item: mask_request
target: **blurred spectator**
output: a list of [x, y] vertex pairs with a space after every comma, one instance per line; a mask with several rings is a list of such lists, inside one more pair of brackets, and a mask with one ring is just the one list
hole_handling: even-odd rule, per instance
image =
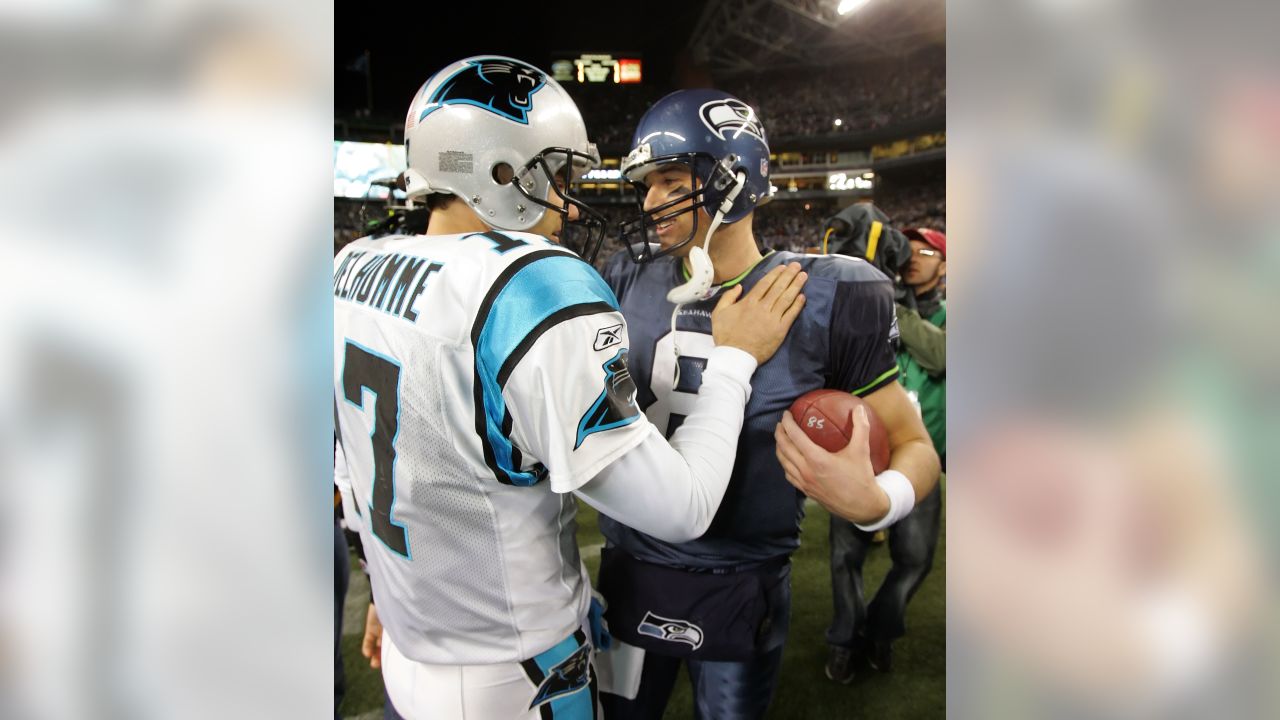
[[928, 228], [913, 228], [905, 231], [914, 254], [900, 282], [908, 287], [909, 303], [897, 307], [902, 348], [899, 354], [899, 364], [902, 371], [901, 381], [908, 390], [916, 395], [928, 430], [945, 472], [946, 464], [945, 381], [946, 377], [946, 303], [939, 290], [940, 282], [946, 271], [946, 235]]
[[[888, 532], [892, 566], [869, 606], [864, 603], [862, 567], [872, 540], [872, 533], [862, 531], [849, 522], [833, 515], [830, 521], [830, 537], [834, 616], [826, 637], [830, 647], [825, 671], [828, 678], [846, 685], [854, 678], [853, 660], [861, 651], [873, 669], [888, 673], [892, 666], [892, 643], [904, 634], [907, 605], [931, 570], [940, 528], [942, 483]], [[909, 306], [897, 305], [901, 343], [898, 359], [901, 382], [921, 410], [926, 427], [945, 470], [946, 446], [946, 308], [937, 286], [945, 270], [946, 235], [927, 229], [906, 230], [913, 254], [901, 281], [908, 289]]]

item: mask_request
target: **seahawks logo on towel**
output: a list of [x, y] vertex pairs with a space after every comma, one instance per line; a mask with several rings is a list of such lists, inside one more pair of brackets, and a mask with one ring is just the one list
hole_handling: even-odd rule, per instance
[[665, 618], [647, 611], [644, 618], [637, 627], [638, 633], [661, 640], [688, 644], [695, 650], [699, 648], [703, 641], [703, 631], [699, 626], [685, 620]]

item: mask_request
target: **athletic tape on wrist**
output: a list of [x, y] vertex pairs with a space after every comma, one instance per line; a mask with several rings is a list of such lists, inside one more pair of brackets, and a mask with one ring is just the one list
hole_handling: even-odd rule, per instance
[[889, 527], [909, 514], [914, 507], [915, 497], [914, 489], [909, 479], [899, 471], [888, 469], [876, 476], [876, 483], [885, 492], [889, 499], [890, 505], [888, 512], [881, 519], [870, 525], [866, 525], [855, 523], [856, 527], [865, 531], [872, 532]]

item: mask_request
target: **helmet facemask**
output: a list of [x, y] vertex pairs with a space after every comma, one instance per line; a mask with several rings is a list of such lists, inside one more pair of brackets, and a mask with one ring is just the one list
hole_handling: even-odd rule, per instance
[[[561, 229], [558, 238], [560, 244], [574, 251], [588, 263], [594, 263], [602, 243], [607, 223], [604, 216], [576, 197], [572, 190], [573, 186], [579, 184], [587, 171], [600, 165], [598, 156], [562, 147], [551, 147], [537, 154], [515, 173], [515, 188], [528, 200], [561, 216]], [[552, 193], [561, 201], [559, 206], [545, 198]], [[570, 207], [577, 209], [577, 219], [571, 219]], [[590, 149], [594, 154], [594, 145]]]

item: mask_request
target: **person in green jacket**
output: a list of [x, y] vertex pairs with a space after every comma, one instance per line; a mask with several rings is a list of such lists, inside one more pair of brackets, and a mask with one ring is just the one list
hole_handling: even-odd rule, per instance
[[924, 227], [905, 231], [914, 253], [902, 280], [913, 292], [914, 308], [898, 304], [897, 311], [901, 344], [899, 352], [900, 381], [909, 393], [916, 396], [927, 429], [941, 460], [944, 473], [946, 465], [945, 383], [946, 379], [946, 306], [938, 285], [945, 275], [945, 234]]
[[[869, 606], [864, 602], [862, 567], [873, 536], [833, 514], [830, 525], [831, 567], [834, 614], [826, 635], [829, 651], [825, 671], [828, 678], [845, 685], [854, 678], [854, 658], [863, 653], [872, 668], [888, 673], [892, 662], [892, 642], [905, 633], [905, 616], [908, 603], [931, 569], [940, 527], [941, 483], [910, 514], [888, 529], [892, 567]], [[943, 233], [925, 227], [905, 231], [912, 250], [911, 259], [903, 268], [897, 316], [901, 344], [898, 355], [900, 381], [919, 406], [924, 422], [945, 471], [946, 463], [946, 373], [946, 307], [938, 285], [945, 274], [946, 237]]]

